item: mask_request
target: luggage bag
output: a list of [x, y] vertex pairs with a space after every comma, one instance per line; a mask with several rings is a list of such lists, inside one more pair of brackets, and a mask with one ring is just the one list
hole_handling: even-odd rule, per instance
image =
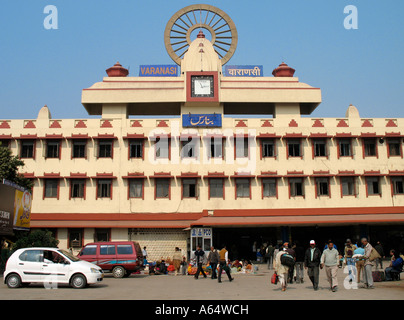
[[373, 281], [376, 282], [380, 282], [385, 281], [385, 275], [384, 271], [373, 271], [372, 273]]

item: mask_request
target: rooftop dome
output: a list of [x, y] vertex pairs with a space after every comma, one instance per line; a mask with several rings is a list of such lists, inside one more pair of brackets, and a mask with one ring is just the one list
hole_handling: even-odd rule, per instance
[[293, 77], [295, 72], [295, 69], [292, 68], [287, 65], [286, 63], [282, 62], [277, 68], [273, 70], [272, 75], [273, 73], [274, 77]]

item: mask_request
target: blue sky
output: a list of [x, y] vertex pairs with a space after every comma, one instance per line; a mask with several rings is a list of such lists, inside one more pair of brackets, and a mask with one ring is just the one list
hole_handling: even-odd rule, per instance
[[[165, 26], [172, 15], [183, 7], [196, 3], [211, 4], [225, 11], [235, 22], [239, 38], [237, 51], [228, 64], [235, 65], [263, 64], [265, 76], [271, 76], [272, 71], [283, 61], [295, 69], [300, 81], [322, 89], [322, 103], [311, 116], [316, 117], [344, 117], [346, 109], [351, 103], [359, 109], [361, 117], [404, 118], [404, 62], [404, 1], [348, 0], [285, 0], [281, 1], [263, 0], [246, 1], [234, 0], [206, 1], [164, 0], [117, 0], [113, 1], [99, 0], [0, 0], [0, 119], [25, 119], [36, 118], [39, 110], [43, 105], [48, 104], [54, 119], [89, 117], [81, 104], [81, 90], [99, 81], [106, 75], [105, 70], [119, 61], [124, 67], [130, 67], [130, 75], [137, 76], [140, 64], [173, 64], [165, 49], [163, 38]], [[46, 30], [42, 24], [46, 16], [43, 12], [46, 5], [55, 5], [58, 10], [58, 30]], [[346, 16], [343, 9], [348, 5], [355, 5], [358, 10], [358, 30], [346, 30], [343, 23]]]

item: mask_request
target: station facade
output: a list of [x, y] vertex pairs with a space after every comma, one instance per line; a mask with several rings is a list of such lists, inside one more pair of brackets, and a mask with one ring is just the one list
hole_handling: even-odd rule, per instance
[[[169, 53], [181, 69], [176, 77], [130, 77], [127, 70], [118, 63], [107, 70], [107, 76], [82, 92], [82, 104], [92, 118], [82, 119], [53, 119], [47, 106], [41, 108], [36, 119], [0, 120], [0, 140], [25, 162], [22, 174], [34, 181], [31, 215], [31, 229], [52, 229], [62, 248], [72, 248], [76, 253], [85, 244], [93, 241], [134, 240], [147, 247], [151, 259], [171, 257], [176, 246], [189, 253], [199, 243], [206, 249], [226, 243], [234, 259], [251, 258], [253, 244], [299, 240], [303, 244], [314, 238], [321, 244], [332, 237], [341, 247], [347, 237], [357, 241], [363, 236], [397, 248], [403, 245], [404, 227], [404, 163], [403, 156], [404, 118], [363, 118], [356, 107], [347, 105], [347, 112], [339, 118], [314, 118], [309, 116], [321, 103], [321, 89], [302, 82], [294, 75], [296, 70], [283, 63], [273, 69], [272, 76], [261, 76], [262, 68], [235, 69], [225, 75], [224, 68], [228, 55], [217, 49], [220, 32], [213, 27], [215, 14], [228, 24], [230, 55], [237, 35], [232, 19], [216, 8], [194, 5], [173, 16], [171, 27], [198, 10], [207, 14], [185, 32], [186, 52], [176, 60], [170, 42], [166, 41]], [[166, 28], [166, 40], [172, 38], [173, 29], [169, 33]], [[195, 39], [189, 40], [195, 30], [199, 32]]]

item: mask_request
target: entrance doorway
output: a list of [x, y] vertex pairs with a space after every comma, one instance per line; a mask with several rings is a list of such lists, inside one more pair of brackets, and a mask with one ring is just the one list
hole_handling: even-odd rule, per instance
[[258, 250], [265, 244], [270, 245], [268, 244], [276, 245], [277, 241], [279, 238], [279, 228], [270, 228], [248, 227], [244, 228], [213, 228], [213, 245], [220, 250], [225, 243], [229, 252], [229, 259], [233, 261], [236, 260], [257, 260], [257, 254], [253, 250], [253, 246]]
[[326, 243], [331, 239], [337, 247], [340, 254], [343, 254], [344, 247], [347, 239], [351, 239], [353, 244], [360, 243], [360, 238], [366, 235], [361, 233], [361, 228], [358, 226], [328, 226], [324, 227], [314, 226], [308, 226], [306, 227], [291, 227], [290, 232], [292, 243], [298, 241], [305, 249], [309, 248], [309, 244], [310, 240], [315, 240], [317, 247], [321, 250], [325, 249]]

